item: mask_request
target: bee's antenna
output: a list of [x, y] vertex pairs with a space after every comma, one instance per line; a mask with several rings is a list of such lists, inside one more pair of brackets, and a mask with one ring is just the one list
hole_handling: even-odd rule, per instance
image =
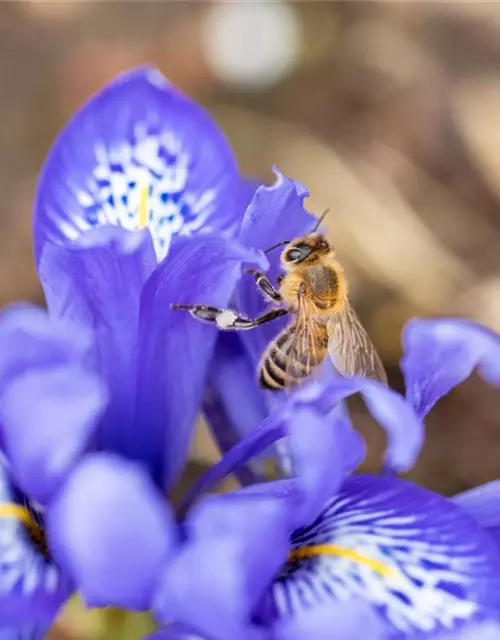
[[318, 219], [316, 224], [313, 230], [313, 233], [316, 232], [319, 227], [327, 214], [330, 212], [330, 209], [326, 209], [319, 219]]
[[281, 241], [273, 245], [264, 251], [264, 253], [267, 253], [276, 248], [280, 246], [285, 245], [290, 243], [291, 242], [287, 240], [285, 241]]

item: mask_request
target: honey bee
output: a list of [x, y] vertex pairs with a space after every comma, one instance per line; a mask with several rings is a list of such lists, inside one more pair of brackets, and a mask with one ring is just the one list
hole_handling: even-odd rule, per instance
[[279, 391], [296, 386], [309, 376], [329, 355], [337, 371], [345, 377], [358, 376], [373, 378], [387, 384], [386, 372], [372, 342], [349, 301], [347, 281], [342, 268], [335, 258], [333, 249], [323, 234], [316, 232], [326, 213], [325, 212], [311, 233], [291, 241], [283, 241], [267, 249], [266, 253], [280, 246], [286, 245], [281, 255], [281, 264], [285, 273], [279, 277], [277, 290], [264, 273], [254, 270], [247, 270], [255, 277], [256, 285], [266, 297], [277, 306], [258, 318], [250, 319], [231, 310], [220, 309], [205, 305], [171, 305], [175, 308], [189, 311], [195, 318], [216, 324], [221, 330], [249, 330], [282, 316], [292, 315], [291, 321], [266, 348], [258, 368], [259, 384], [268, 390]]

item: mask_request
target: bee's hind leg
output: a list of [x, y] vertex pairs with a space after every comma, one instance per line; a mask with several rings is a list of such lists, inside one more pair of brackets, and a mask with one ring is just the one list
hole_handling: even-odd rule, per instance
[[251, 269], [247, 269], [245, 273], [254, 275], [256, 284], [261, 291], [269, 298], [276, 302], [282, 302], [283, 300], [281, 294], [275, 288], [265, 274], [257, 270]]
[[251, 319], [245, 317], [232, 310], [218, 308], [206, 305], [172, 305], [172, 308], [189, 311], [194, 318], [208, 322], [215, 323], [219, 329], [226, 330], [248, 330], [287, 314], [290, 310], [281, 308], [273, 310], [257, 318]]

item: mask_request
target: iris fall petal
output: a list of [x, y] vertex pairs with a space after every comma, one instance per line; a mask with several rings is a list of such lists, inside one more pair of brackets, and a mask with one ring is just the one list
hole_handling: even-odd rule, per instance
[[29, 635], [33, 631], [35, 639], [41, 628], [50, 625], [52, 621], [72, 591], [72, 583], [53, 562], [45, 558], [40, 552], [31, 539], [26, 526], [13, 510], [23, 508], [24, 504], [18, 492], [14, 489], [2, 461], [0, 465], [0, 628], [4, 627], [5, 634], [15, 630]]
[[233, 226], [240, 213], [235, 205], [240, 193], [240, 180], [231, 148], [207, 112], [170, 84], [154, 67], [142, 67], [122, 74], [107, 85], [80, 109], [60, 134], [49, 153], [39, 179], [34, 218], [35, 251], [38, 264], [45, 242], [65, 243], [78, 237], [87, 229], [105, 224], [115, 224], [133, 231], [146, 224], [151, 230], [159, 260], [167, 254], [172, 237], [179, 233], [192, 233], [201, 229], [217, 231]]
[[479, 524], [491, 534], [500, 546], [500, 480], [495, 480], [461, 493], [453, 498], [455, 503], [475, 518]]

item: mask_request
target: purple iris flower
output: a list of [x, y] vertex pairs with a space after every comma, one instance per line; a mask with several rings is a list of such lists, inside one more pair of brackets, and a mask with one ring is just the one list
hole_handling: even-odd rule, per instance
[[[450, 500], [394, 476], [351, 475], [363, 456], [363, 446], [338, 402], [353, 393], [361, 393], [368, 407], [388, 435], [387, 459], [395, 471], [410, 468], [422, 444], [422, 420], [437, 400], [466, 378], [476, 366], [488, 383], [500, 385], [500, 338], [485, 329], [465, 320], [412, 320], [404, 332], [405, 354], [402, 363], [407, 389], [406, 399], [373, 380], [333, 378], [328, 382], [312, 382], [246, 436], [199, 482], [182, 507], [187, 511], [195, 498], [279, 439], [287, 438], [294, 473], [289, 478], [252, 485], [233, 495], [206, 498], [190, 509], [185, 522], [186, 546], [166, 568], [153, 602], [158, 619], [191, 625], [202, 638], [262, 638], [267, 640], [344, 639], [461, 638], [490, 633], [500, 613], [500, 555], [499, 551], [500, 483], [491, 483]], [[262, 514], [260, 524], [249, 508], [247, 517], [234, 518], [221, 506], [245, 500], [261, 500], [260, 509], [274, 513], [273, 530]], [[283, 529], [288, 530], [286, 553], [283, 548]], [[476, 625], [487, 620], [481, 631]], [[233, 564], [231, 572], [221, 570]], [[282, 564], [276, 572], [277, 557]], [[213, 514], [218, 502], [220, 513]], [[275, 502], [286, 506], [281, 511]]]
[[[39, 638], [69, 593], [78, 588], [89, 605], [152, 609], [163, 626], [157, 638], [298, 640], [313, 638], [372, 638], [429, 637], [485, 619], [495, 621], [500, 609], [500, 563], [492, 504], [496, 488], [460, 496], [457, 504], [397, 478], [351, 475], [365, 454], [362, 441], [352, 428], [341, 400], [358, 391], [389, 437], [385, 468], [401, 472], [412, 466], [424, 439], [422, 420], [432, 405], [480, 364], [485, 378], [494, 385], [500, 382], [499, 338], [471, 324], [453, 320], [413, 323], [405, 334], [406, 400], [374, 381], [325, 377], [289, 399], [262, 392], [255, 383], [255, 366], [265, 344], [280, 329], [280, 321], [243, 335], [224, 335], [170, 308], [171, 303], [206, 303], [223, 308], [231, 304], [253, 317], [264, 306], [251, 277], [241, 276], [245, 266], [266, 270], [273, 281], [279, 273], [278, 255], [266, 260], [260, 250], [311, 230], [315, 220], [304, 208], [305, 188], [278, 173], [275, 185], [254, 190], [239, 174], [230, 148], [207, 114], [172, 87], [156, 70], [146, 68], [119, 77], [82, 108], [57, 139], [41, 174], [35, 212], [35, 255], [50, 315], [27, 306], [8, 310], [0, 322], [0, 444], [3, 451], [0, 520], [8, 547], [0, 556], [0, 621], [11, 638]], [[202, 405], [226, 456], [190, 493], [176, 513], [164, 496], [184, 466], [194, 420]], [[247, 465], [278, 443], [285, 446], [292, 472], [278, 481], [261, 483], [261, 468]], [[230, 472], [240, 473], [247, 486], [231, 494], [200, 499], [201, 494]]]

